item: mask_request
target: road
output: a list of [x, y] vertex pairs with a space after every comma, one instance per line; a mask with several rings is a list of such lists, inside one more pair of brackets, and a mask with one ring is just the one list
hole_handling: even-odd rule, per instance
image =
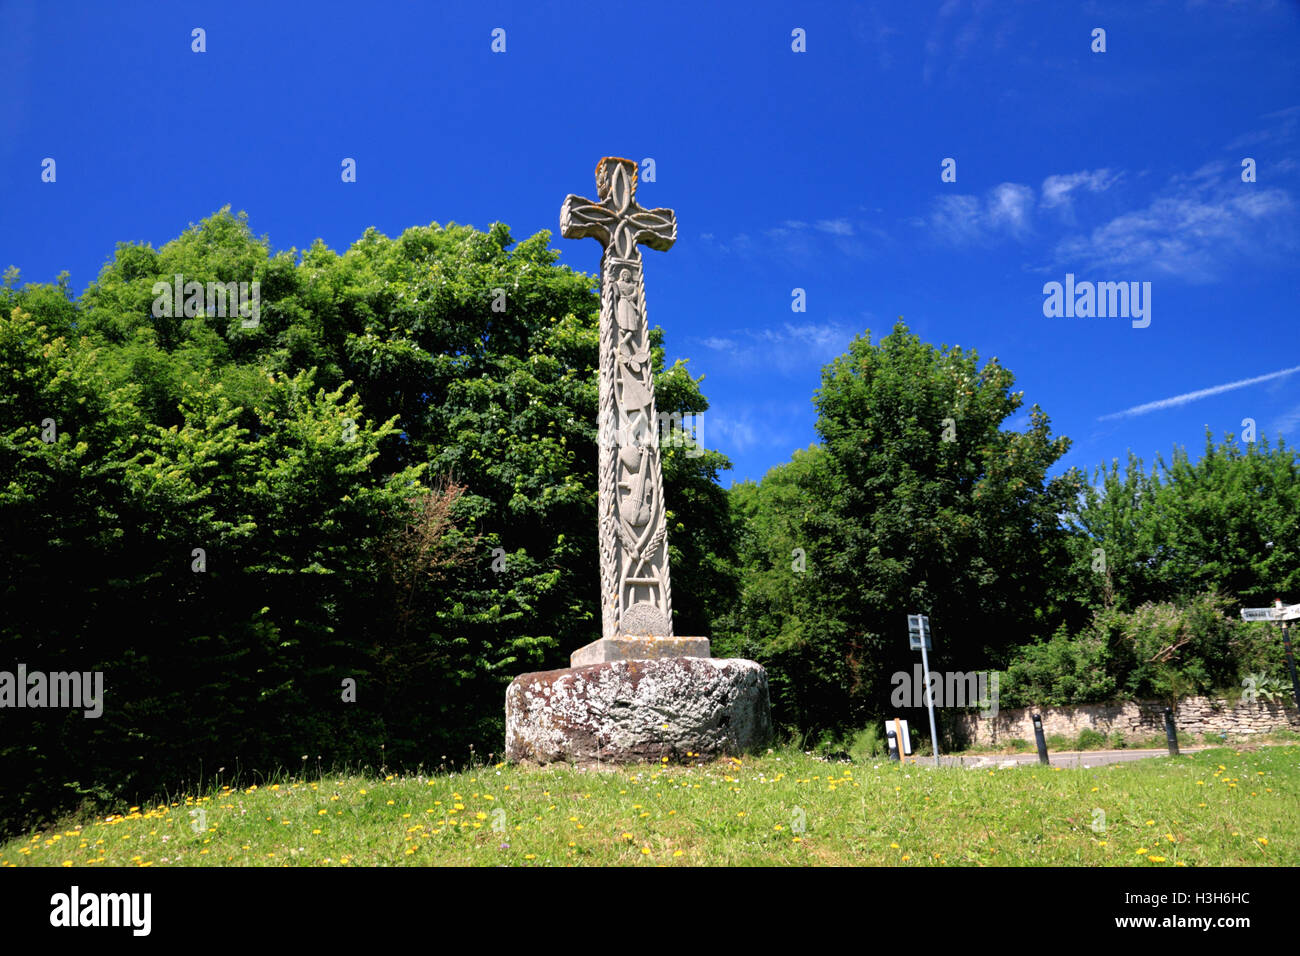
[[[1049, 764], [1054, 767], [1086, 768], [1150, 758], [1168, 757], [1167, 749], [1125, 749], [1119, 750], [1072, 751], [1049, 752]], [[940, 756], [940, 766], [958, 766], [970, 769], [991, 769], [1038, 764], [1037, 752], [1013, 754], [986, 754], [951, 756]], [[925, 756], [908, 758], [908, 762], [924, 766], [934, 766], [933, 759]], [[1195, 753], [1208, 748], [1201, 746], [1179, 748], [1182, 754]]]

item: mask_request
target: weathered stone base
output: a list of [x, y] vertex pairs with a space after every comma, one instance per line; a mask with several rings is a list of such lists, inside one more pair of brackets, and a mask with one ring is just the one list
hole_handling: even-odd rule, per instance
[[609, 661], [585, 666], [521, 675], [512, 682], [506, 693], [506, 758], [541, 763], [557, 761], [626, 763], [686, 757], [688, 753], [702, 756], [735, 755], [767, 746], [772, 734], [768, 685], [764, 667], [745, 659], [671, 658], [656, 660]]
[[571, 654], [570, 667], [579, 667], [591, 664], [613, 661], [642, 660], [652, 660], [683, 657], [710, 658], [710, 643], [707, 637], [618, 636], [614, 638], [600, 639], [581, 648]]

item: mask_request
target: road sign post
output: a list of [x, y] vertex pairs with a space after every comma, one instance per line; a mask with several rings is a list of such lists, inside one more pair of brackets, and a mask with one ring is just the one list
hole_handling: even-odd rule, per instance
[[1289, 631], [1289, 620], [1300, 617], [1300, 614], [1292, 615], [1288, 612], [1300, 611], [1300, 605], [1293, 605], [1289, 608], [1284, 608], [1280, 599], [1275, 599], [1275, 608], [1282, 619], [1277, 622], [1281, 630], [1284, 652], [1293, 689], [1293, 695], [1297, 708], [1300, 709], [1300, 681], [1297, 677], [1297, 671]]
[[926, 686], [926, 698], [930, 725], [935, 766], [939, 766], [939, 750], [937, 742], [937, 732], [934, 708], [933, 689], [928, 663], [928, 650], [931, 643], [928, 617], [924, 615], [908, 615], [909, 645], [914, 650], [919, 648], [922, 655], [923, 673]]
[[1289, 631], [1289, 622], [1300, 618], [1300, 604], [1285, 606], [1279, 597], [1271, 608], [1242, 608], [1240, 613], [1244, 621], [1271, 621], [1277, 624], [1281, 631], [1284, 653], [1293, 690], [1293, 695], [1297, 708], [1300, 708], [1300, 680], [1297, 676], [1296, 666]]

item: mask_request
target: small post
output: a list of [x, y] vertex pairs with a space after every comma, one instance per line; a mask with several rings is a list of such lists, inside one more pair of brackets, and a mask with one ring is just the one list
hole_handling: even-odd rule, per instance
[[901, 764], [901, 754], [895, 730], [887, 725], [887, 729], [888, 755], [890, 760], [899, 761]]
[[1179, 752], [1176, 729], [1172, 707], [1166, 706], [1164, 713], [1165, 732], [1167, 741], [1168, 751], [1171, 756], [1178, 756]]
[[1049, 765], [1049, 759], [1047, 746], [1042, 726], [1041, 717], [1039, 714], [1034, 714], [1032, 719], [1040, 765]]
[[1297, 677], [1297, 671], [1287, 622], [1280, 622], [1285, 656], [1293, 689], [1293, 694], [1297, 707], [1300, 708], [1300, 681]]
[[902, 734], [902, 727], [899, 718], [894, 718], [895, 738], [898, 749], [898, 757], [900, 764], [905, 763], [906, 754], [904, 748], [904, 742]]

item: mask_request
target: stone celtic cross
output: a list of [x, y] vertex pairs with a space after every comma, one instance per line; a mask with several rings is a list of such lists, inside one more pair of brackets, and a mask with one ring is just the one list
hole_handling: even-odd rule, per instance
[[604, 157], [595, 168], [599, 202], [569, 194], [561, 209], [561, 235], [566, 238], [595, 238], [602, 244], [599, 392], [598, 525], [603, 639], [573, 654], [573, 664], [628, 657], [709, 656], [706, 638], [673, 638], [665, 510], [658, 442], [658, 427], [639, 244], [666, 252], [676, 241], [676, 219], [671, 209], [644, 209], [636, 203], [637, 163], [627, 159]]

